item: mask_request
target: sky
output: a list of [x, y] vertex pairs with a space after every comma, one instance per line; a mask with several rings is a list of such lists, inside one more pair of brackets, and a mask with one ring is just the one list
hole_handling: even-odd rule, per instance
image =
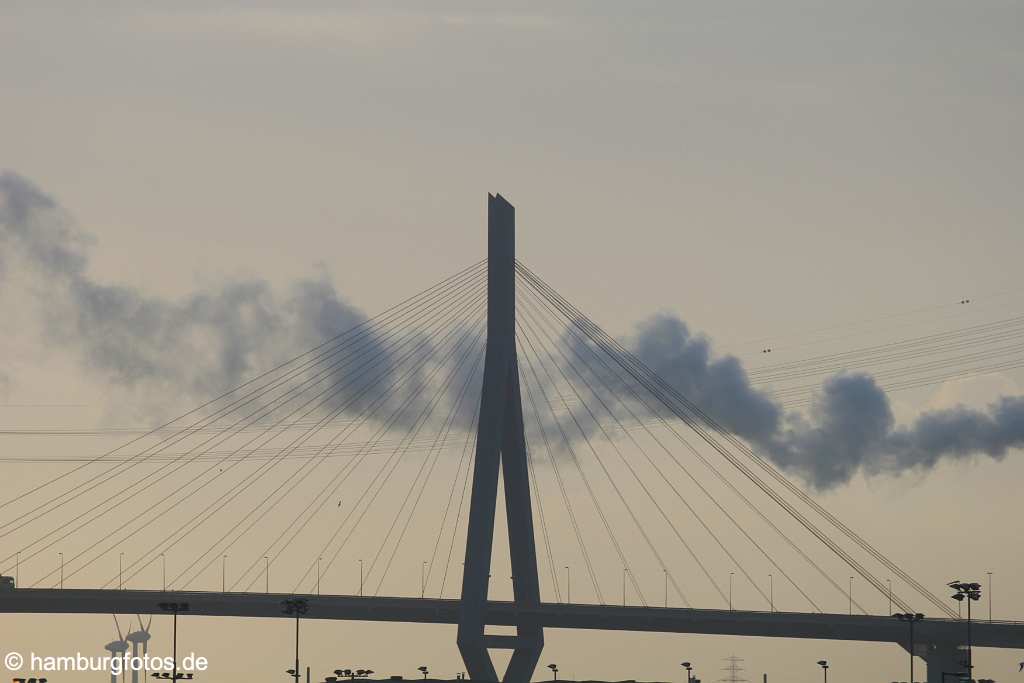
[[[0, 167], [49, 208], [23, 226], [49, 240], [1, 239], [0, 425], [90, 429], [143, 425], [206, 400], [214, 387], [307, 348], [317, 327], [296, 303], [313, 290], [340, 320], [375, 313], [484, 257], [486, 193], [499, 192], [517, 206], [518, 257], [612, 334], [639, 342], [653, 315], [684, 322], [720, 359], [732, 353], [745, 368], [790, 361], [1012, 318], [1024, 300], [1017, 276], [1022, 248], [1024, 55], [1018, 36], [1024, 9], [1013, 2], [701, 3], [392, 3], [0, 2]], [[994, 572], [997, 618], [1024, 617], [1024, 592], [1012, 583], [1024, 564], [1018, 521], [1019, 448], [995, 458], [970, 454], [929, 467], [872, 474], [861, 468], [823, 488], [795, 479], [928, 586]], [[800, 682], [817, 680], [816, 659], [832, 660], [834, 681], [865, 674], [886, 682], [902, 674], [905, 657], [895, 646], [636, 634], [550, 632], [544, 658], [579, 676], [679, 680], [678, 661], [689, 657], [711, 681], [729, 653], [745, 657], [751, 680], [763, 671]], [[240, 368], [212, 379], [204, 369], [223, 366], [204, 356], [191, 375], [178, 351], [195, 343], [125, 328], [104, 338], [98, 296], [115, 290], [152, 306], [165, 322], [180, 319], [205, 295], [217, 303], [197, 331], [208, 335], [224, 319], [247, 341], [266, 321], [230, 315], [231, 293], [279, 315]], [[324, 671], [349, 663], [411, 674], [419, 664], [459, 671], [453, 628], [342, 623], [310, 626], [310, 653]], [[286, 668], [289, 645], [284, 623], [210, 620], [186, 631], [228, 679]], [[910, 428], [929, 410], [987, 411], [994, 400], [1024, 395], [1024, 374], [1014, 369], [888, 394], [894, 429]], [[112, 626], [106, 618], [3, 617], [1, 631], [21, 648], [85, 649]], [[95, 440], [4, 438], [6, 449], [53, 455], [97, 450]], [[1019, 652], [981, 651], [979, 661], [997, 681], [1010, 677]], [[18, 490], [30, 485], [41, 469], [1, 463]], [[55, 266], [27, 243], [67, 258]], [[404, 578], [413, 593], [419, 569], [411, 561]], [[232, 286], [255, 286], [254, 300]], [[391, 651], [400, 637], [410, 651]]]

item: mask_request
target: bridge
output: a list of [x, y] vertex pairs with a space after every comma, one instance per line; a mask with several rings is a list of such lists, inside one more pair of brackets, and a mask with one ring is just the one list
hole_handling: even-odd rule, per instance
[[[908, 626], [888, 616], [777, 612], [551, 603], [522, 607], [511, 601], [488, 601], [483, 615], [487, 624], [498, 626], [754, 636], [891, 643], [910, 649]], [[454, 599], [377, 597], [339, 595], [122, 590], [112, 589], [19, 589], [0, 599], [0, 613], [161, 614], [160, 603], [173, 602], [188, 604], [188, 615], [205, 616], [279, 618], [286, 616], [282, 610], [283, 600], [301, 598], [310, 606], [305, 619], [396, 622], [432, 624], [459, 624], [462, 601]], [[965, 623], [958, 619], [927, 619], [916, 624], [914, 651], [927, 662], [928, 669], [950, 672], [962, 668], [958, 646], [964, 641]], [[1024, 644], [1024, 622], [980, 621], [972, 625], [972, 643], [978, 647], [1019, 648]], [[508, 635], [486, 635], [486, 644], [495, 648], [516, 646]]]
[[[929, 683], [943, 683], [943, 673], [961, 671], [968, 624], [957, 613], [758, 454], [706, 408], [671, 385], [515, 257], [515, 209], [500, 196], [491, 196], [488, 214], [488, 258], [155, 429], [35, 486], [0, 505], [0, 536], [14, 551], [0, 559], [6, 575], [35, 562], [35, 583], [0, 592], [0, 613], [158, 614], [160, 602], [187, 603], [189, 615], [286, 618], [281, 602], [302, 597], [309, 607], [303, 618], [457, 624], [457, 644], [472, 680], [498, 681], [488, 650], [499, 647], [514, 652], [502, 681], [529, 682], [542, 651], [546, 627], [863, 641], [898, 644], [926, 661]], [[440, 520], [423, 547], [418, 598], [380, 595], [398, 554], [425, 533], [409, 533], [423, 515], [421, 501], [437, 489]], [[367, 561], [373, 595], [363, 595], [363, 559], [359, 559], [360, 595], [325, 595], [317, 589], [341, 556], [352, 560], [350, 541], [372, 514], [386, 515], [371, 537], [380, 544]], [[901, 612], [930, 612], [913, 626], [866, 610], [825, 562], [837, 562]], [[508, 602], [490, 599], [498, 499], [504, 500], [512, 595]], [[569, 568], [553, 539], [559, 522], [576, 545], [595, 603], [571, 601]], [[1024, 622], [971, 623], [971, 645], [1024, 649]], [[623, 605], [607, 604], [608, 562], [595, 558], [595, 538], [608, 543], [615, 575], [621, 570]], [[444, 599], [457, 539], [466, 529], [461, 596]], [[732, 610], [734, 574], [767, 603], [768, 611]], [[640, 576], [653, 567], [663, 581], [663, 606], [652, 606]], [[812, 611], [776, 610], [775, 579]], [[846, 615], [823, 610], [819, 589], [849, 602]], [[220, 564], [221, 591], [189, 590]], [[292, 590], [271, 592], [271, 567], [294, 580]], [[159, 563], [163, 590], [127, 588], [151, 575]], [[714, 555], [729, 569], [728, 592], [708, 560]], [[228, 585], [228, 551], [246, 559]], [[96, 578], [97, 567], [117, 557], [117, 575]], [[444, 487], [430, 484], [435, 473], [458, 463]], [[183, 558], [168, 585], [166, 557]], [[60, 564], [47, 570], [40, 559], [59, 550]], [[486, 626], [514, 627], [515, 635], [487, 634]], [[542, 601], [541, 567], [554, 599]], [[692, 606], [705, 599], [727, 604], [728, 609]], [[137, 540], [143, 531], [160, 540], [151, 546]], [[338, 427], [332, 438], [317, 443], [317, 434]], [[399, 465], [420, 454], [410, 473]], [[650, 553], [646, 571], [634, 556]], [[439, 584], [438, 598], [426, 597], [427, 589]], [[99, 587], [67, 587], [72, 579]], [[768, 590], [753, 577], [768, 575]], [[126, 566], [123, 547], [134, 549]]]

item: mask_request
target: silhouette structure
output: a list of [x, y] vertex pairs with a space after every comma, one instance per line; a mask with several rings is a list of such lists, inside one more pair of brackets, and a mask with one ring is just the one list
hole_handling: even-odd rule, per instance
[[500, 195], [488, 195], [488, 310], [486, 350], [470, 511], [458, 631], [458, 645], [471, 680], [498, 681], [487, 647], [512, 649], [513, 653], [503, 679], [507, 683], [529, 683], [538, 661], [543, 645], [543, 629], [539, 623], [519, 623], [514, 636], [484, 635], [496, 508], [499, 465], [503, 476], [514, 601], [519, 608], [535, 608], [540, 606], [539, 585], [515, 337], [515, 208]]

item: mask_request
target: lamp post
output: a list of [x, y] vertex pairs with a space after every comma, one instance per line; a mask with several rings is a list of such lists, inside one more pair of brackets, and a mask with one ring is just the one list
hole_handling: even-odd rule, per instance
[[264, 555], [265, 563], [265, 592], [269, 594], [269, 557]]
[[427, 563], [426, 561], [421, 561], [421, 598], [425, 598], [425, 575]]
[[991, 624], [992, 621], [992, 576], [993, 572], [989, 571], [986, 573], [988, 577], [988, 619]]
[[849, 576], [849, 587], [848, 591], [849, 605], [849, 613], [852, 617], [852, 598], [853, 578], [855, 577]]
[[193, 674], [179, 674], [177, 670], [176, 645], [177, 647], [177, 618], [179, 613], [188, 611], [189, 607], [188, 603], [170, 602], [162, 602], [157, 605], [162, 611], [172, 613], [172, 674], [168, 677], [167, 672], [156, 672], [152, 674], [154, 678], [170, 678], [173, 682], [183, 678], [189, 679], [193, 678]]
[[889, 613], [892, 614], [892, 590], [891, 579], [887, 579], [888, 592], [889, 604]]
[[570, 570], [569, 566], [565, 566], [566, 574], [566, 603], [571, 605], [571, 595]]
[[893, 615], [899, 620], [908, 623], [909, 629], [909, 640], [910, 666], [910, 679], [909, 683], [914, 683], [914, 624], [923, 620], [924, 615], [920, 613], [897, 613]]
[[63, 589], [64, 575], [64, 561], [63, 552], [58, 552], [59, 557], [60, 571], [59, 585], [61, 589]]
[[294, 669], [287, 670], [287, 673], [295, 679], [295, 683], [299, 683], [300, 676], [299, 653], [299, 635], [300, 617], [308, 612], [308, 604], [306, 600], [302, 599], [287, 599], [282, 602], [284, 614], [295, 615], [295, 665]]
[[826, 660], [820, 660], [816, 663], [822, 668], [824, 677], [824, 683], [827, 683], [827, 673], [829, 666]]
[[733, 596], [733, 580], [734, 572], [729, 572], [729, 592], [728, 596], [729, 600], [729, 610], [732, 611], [733, 609], [732, 594]]
[[360, 573], [359, 586], [359, 596], [363, 595], [364, 576], [363, 573], [363, 559], [358, 559]]
[[768, 575], [769, 579], [769, 594], [770, 608], [770, 612], [774, 612], [773, 587], [773, 576], [771, 573]]
[[226, 592], [226, 564], [227, 556], [225, 553], [222, 557], [222, 593]]
[[691, 683], [692, 679], [691, 673], [692, 671], [692, 667], [691, 662], [685, 661], [681, 663], [681, 666], [685, 668], [687, 673], [687, 683]]
[[952, 581], [947, 585], [957, 592], [951, 597], [961, 603], [966, 601], [967, 607], [967, 651], [966, 672], [968, 680], [973, 678], [972, 653], [971, 630], [971, 602], [979, 600], [981, 596], [981, 589], [980, 584], [973, 582]]
[[119, 552], [119, 589], [124, 590], [123, 577], [123, 566], [124, 552]]
[[548, 665], [547, 664], [547, 668], [551, 669], [553, 677], [553, 682], [558, 680], [557, 676], [558, 670], [557, 664], [553, 663]]
[[664, 607], [667, 608], [668, 606], [668, 574], [667, 569], [663, 568], [664, 578]]
[[624, 608], [626, 606], [627, 596], [626, 582], [627, 574], [629, 570], [624, 567], [623, 572], [623, 578], [622, 582], [623, 592], [623, 604]]
[[162, 589], [165, 593], [167, 589], [166, 582], [166, 557], [164, 553], [161, 553], [160, 556], [161, 560], [162, 574]]

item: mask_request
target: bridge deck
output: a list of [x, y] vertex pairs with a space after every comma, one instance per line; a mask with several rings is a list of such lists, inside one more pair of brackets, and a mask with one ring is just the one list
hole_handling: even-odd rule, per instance
[[[642, 631], [906, 643], [908, 626], [888, 616], [699, 609], [550, 603], [544, 603], [535, 609], [521, 609], [511, 602], [491, 601], [487, 603], [487, 624], [496, 625], [536, 624], [554, 628]], [[87, 613], [160, 614], [159, 602], [187, 602], [192, 615], [272, 618], [285, 616], [280, 603], [287, 598], [301, 597], [309, 602], [309, 610], [304, 618], [341, 620], [457, 624], [460, 604], [456, 599], [241, 593], [80, 589], [20, 589], [0, 592], [0, 613]], [[979, 647], [1024, 648], [1024, 622], [972, 622], [972, 642]], [[927, 618], [915, 627], [916, 642], [959, 643], [966, 639], [965, 621]]]

